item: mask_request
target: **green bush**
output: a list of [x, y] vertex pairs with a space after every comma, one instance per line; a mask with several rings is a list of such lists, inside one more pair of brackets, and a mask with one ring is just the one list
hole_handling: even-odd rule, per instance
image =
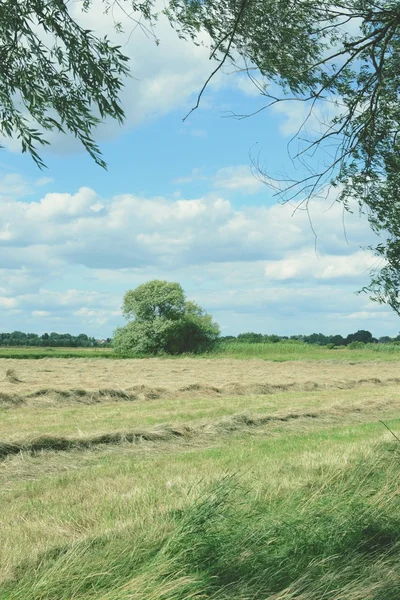
[[365, 347], [365, 343], [360, 341], [354, 341], [347, 345], [347, 346], [350, 350], [354, 350], [361, 349]]
[[126, 326], [118, 328], [115, 332], [112, 345], [117, 353], [122, 354], [156, 355], [165, 353], [170, 354], [195, 353], [208, 351], [213, 346], [219, 335], [219, 327], [205, 311], [195, 303], [186, 300], [182, 287], [177, 283], [154, 280], [127, 292], [124, 297], [123, 312], [127, 319], [133, 318]]

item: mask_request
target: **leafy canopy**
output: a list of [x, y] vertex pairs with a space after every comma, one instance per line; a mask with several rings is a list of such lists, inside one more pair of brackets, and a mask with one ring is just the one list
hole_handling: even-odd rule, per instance
[[[382, 237], [375, 249], [378, 267], [373, 273], [371, 285], [364, 290], [371, 292], [376, 301], [389, 304], [400, 315], [400, 2], [394, 0], [171, 0], [168, 11], [171, 21], [181, 35], [200, 43], [206, 31], [209, 36], [211, 55], [220, 61], [214, 73], [227, 61], [245, 73], [266, 99], [264, 109], [283, 100], [299, 100], [307, 104], [308, 117], [317, 109], [320, 121], [324, 110], [327, 115], [320, 123], [319, 131], [313, 134], [304, 127], [296, 138], [297, 173], [280, 180], [276, 179], [273, 187], [283, 201], [300, 200], [306, 208], [310, 199], [326, 192], [331, 185], [337, 188], [338, 199], [348, 211], [356, 203], [367, 216], [373, 230]], [[272, 176], [263, 167], [257, 166], [266, 183], [272, 184]], [[251, 115], [234, 115], [240, 119]], [[203, 89], [194, 108], [198, 106]], [[303, 175], [298, 179], [299, 168]]]
[[165, 281], [153, 280], [139, 286], [133, 290], [126, 292], [123, 302], [123, 313], [126, 318], [134, 318], [138, 321], [151, 321], [159, 317], [171, 320], [177, 320], [183, 315], [185, 307], [185, 296], [182, 288], [179, 283], [172, 283]]
[[[93, 131], [102, 119], [110, 117], [121, 123], [125, 117], [119, 99], [124, 79], [129, 71], [126, 58], [118, 46], [112, 44], [107, 37], [99, 38], [92, 32], [81, 27], [71, 16], [68, 3], [61, 0], [3, 0], [0, 4], [0, 135], [20, 139], [22, 152], [29, 152], [40, 168], [44, 163], [37, 150], [37, 146], [49, 144], [44, 133], [54, 130], [75, 135], [98, 164], [106, 166], [98, 147], [93, 138]], [[144, 20], [152, 21], [153, 0], [143, 0], [143, 2], [129, 2], [130, 11], [136, 11]], [[93, 0], [77, 0], [83, 10], [89, 10]], [[105, 11], [110, 11], [110, 22], [113, 3], [103, 0]]]
[[118, 328], [115, 333], [112, 344], [116, 351], [122, 353], [149, 354], [154, 355], [162, 353], [177, 354], [188, 352], [201, 352], [210, 349], [219, 336], [219, 327], [205, 311], [195, 303], [186, 300], [183, 290], [179, 283], [172, 283], [165, 281], [153, 280], [125, 293], [123, 304], [123, 315], [130, 320], [125, 327]]

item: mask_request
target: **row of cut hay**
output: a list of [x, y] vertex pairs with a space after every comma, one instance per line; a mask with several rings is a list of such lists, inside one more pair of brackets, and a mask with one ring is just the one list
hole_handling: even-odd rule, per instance
[[315, 392], [334, 389], [342, 390], [353, 389], [363, 386], [389, 386], [400, 382], [400, 378], [392, 378], [382, 379], [374, 377], [355, 380], [335, 381], [324, 383], [309, 381], [302, 383], [293, 382], [277, 384], [266, 383], [244, 384], [232, 382], [220, 387], [196, 383], [186, 385], [175, 390], [161, 387], [152, 387], [142, 384], [124, 389], [118, 388], [103, 388], [96, 390], [89, 390], [81, 388], [61, 389], [48, 387], [24, 394], [0, 392], [0, 407], [6, 408], [17, 407], [28, 402], [32, 404], [37, 399], [39, 404], [41, 399], [51, 400], [46, 404], [50, 405], [53, 400], [55, 404], [66, 403], [79, 403], [92, 404], [113, 401], [142, 401], [188, 397], [212, 397], [219, 396], [224, 397], [250, 395], [269, 395], [284, 392]]
[[168, 425], [160, 425], [156, 428], [105, 433], [84, 437], [42, 436], [32, 439], [26, 439], [19, 441], [0, 441], [0, 459], [23, 452], [33, 454], [45, 451], [61, 451], [86, 450], [104, 445], [114, 445], [130, 443], [172, 441], [180, 438], [193, 439], [204, 434], [208, 436], [241, 431], [251, 428], [262, 427], [269, 424], [284, 423], [303, 420], [318, 419], [326, 423], [332, 423], [339, 422], [350, 415], [355, 415], [359, 421], [385, 406], [380, 401], [363, 406], [363, 404], [352, 406], [334, 405], [329, 408], [312, 411], [300, 412], [291, 412], [284, 414], [264, 415], [260, 414], [256, 415], [241, 413], [195, 426], [187, 425], [172, 426]]

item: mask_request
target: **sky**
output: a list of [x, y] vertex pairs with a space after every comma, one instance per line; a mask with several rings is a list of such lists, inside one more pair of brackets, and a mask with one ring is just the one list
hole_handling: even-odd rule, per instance
[[[296, 202], [281, 204], [271, 189], [255, 175], [254, 158], [272, 174], [284, 174], [291, 166], [288, 145], [306, 115], [304, 105], [286, 102], [245, 119], [232, 119], [232, 114], [250, 114], [266, 104], [245, 75], [223, 71], [211, 82], [198, 109], [183, 121], [215, 64], [210, 62], [207, 49], [179, 39], [162, 18], [156, 29], [159, 45], [120, 15], [125, 32], [117, 35], [98, 0], [87, 14], [81, 14], [79, 2], [72, 6], [76, 17], [87, 27], [116, 39], [130, 59], [131, 76], [126, 82], [121, 98], [127, 119], [122, 127], [108, 120], [95, 133], [109, 170], [99, 168], [71, 136], [50, 134], [51, 147], [42, 154], [48, 168], [41, 172], [28, 155], [22, 155], [17, 140], [0, 140], [4, 148], [0, 150], [0, 331], [87, 333], [98, 338], [111, 337], [116, 327], [125, 324], [120, 310], [125, 291], [154, 278], [180, 282], [188, 296], [212, 314], [226, 336], [248, 331], [284, 335], [318, 332], [343, 335], [365, 328], [377, 336], [398, 334], [398, 317], [388, 308], [372, 303], [366, 294], [355, 294], [369, 281], [368, 271], [377, 261], [366, 248], [375, 241], [367, 223], [360, 215], [344, 213], [332, 191], [310, 203], [309, 214]], [[318, 117], [309, 121], [310, 132], [318, 126]]]

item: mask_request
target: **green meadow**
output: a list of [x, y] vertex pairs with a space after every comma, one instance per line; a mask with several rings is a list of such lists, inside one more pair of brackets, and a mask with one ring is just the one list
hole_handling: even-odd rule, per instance
[[[221, 342], [212, 350], [205, 354], [193, 355], [199, 358], [221, 357], [246, 359], [251, 358], [257, 358], [274, 361], [297, 360], [354, 360], [358, 361], [377, 360], [400, 360], [400, 345], [394, 344], [367, 344], [360, 348], [350, 349], [344, 346], [333, 348], [297, 342], [258, 343], [236, 342]], [[141, 358], [136, 355], [118, 355], [111, 347], [81, 348], [47, 347], [0, 347], [0, 358], [25, 359], [58, 358], [105, 358], [118, 359]], [[177, 359], [173, 356], [164, 356], [169, 359]]]
[[[294, 361], [290, 363], [258, 362], [256, 371], [252, 360], [214, 358], [207, 363], [192, 359], [97, 362], [88, 360], [1, 361], [0, 377], [3, 381], [0, 409], [0, 599], [5, 600], [326, 600], [399, 600], [400, 502], [399, 483], [400, 439], [398, 364], [391, 362], [346, 363]], [[99, 372], [105, 369], [110, 388], [99, 390]], [[144, 388], [141, 377], [151, 379], [153, 388]], [[82, 387], [71, 388], [72, 372]]]

